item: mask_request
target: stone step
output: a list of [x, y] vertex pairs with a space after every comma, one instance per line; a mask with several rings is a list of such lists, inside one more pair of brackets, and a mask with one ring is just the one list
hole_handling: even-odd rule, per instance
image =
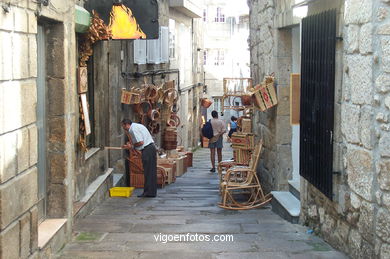
[[278, 191], [274, 191], [272, 192], [273, 198], [271, 202], [272, 207], [272, 211], [274, 212], [286, 220], [294, 224], [297, 224], [299, 220], [300, 210], [300, 202], [294, 195], [289, 192]]
[[288, 180], [289, 186], [289, 190], [299, 201], [300, 199], [300, 180], [290, 180], [289, 182]]

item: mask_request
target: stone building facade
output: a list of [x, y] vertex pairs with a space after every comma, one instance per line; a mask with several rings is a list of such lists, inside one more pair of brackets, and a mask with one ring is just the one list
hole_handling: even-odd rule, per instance
[[[133, 41], [99, 41], [94, 46], [94, 52], [89, 65], [89, 95], [91, 120], [93, 124], [93, 134], [87, 138], [88, 151], [84, 152], [79, 143], [79, 95], [77, 90], [78, 46], [79, 34], [75, 32], [75, 5], [84, 6], [86, 1], [67, 1], [53, 0], [47, 1], [7, 0], [1, 2], [0, 23], [0, 212], [0, 258], [48, 258], [62, 247], [70, 239], [74, 222], [88, 213], [100, 202], [108, 196], [108, 189], [113, 183], [113, 172], [124, 173], [122, 153], [117, 151], [107, 152], [103, 146], [120, 146], [123, 141], [123, 131], [120, 124], [121, 118], [134, 116], [130, 108], [120, 103], [120, 90], [129, 84], [131, 80], [123, 76], [123, 72], [140, 72], [144, 70], [169, 69], [169, 64], [136, 66], [133, 61]], [[196, 101], [202, 93], [203, 86], [199, 84], [203, 79], [191, 65], [189, 70], [193, 73], [190, 88], [182, 92], [182, 102], [187, 102], [188, 112], [194, 116], [189, 121], [194, 127], [191, 135], [183, 133], [187, 138], [188, 147], [195, 147], [198, 143], [199, 137], [195, 129], [200, 106]], [[168, 26], [170, 14], [170, 4], [168, 0], [160, 0], [159, 5], [159, 24]], [[194, 37], [196, 43], [201, 43], [201, 31], [191, 28], [198, 38]], [[198, 26], [196, 21], [191, 22], [192, 16], [187, 18], [191, 26]], [[173, 74], [166, 79], [176, 79]], [[195, 43], [192, 54], [198, 47]], [[156, 77], [156, 83], [163, 79]]]
[[264, 184], [270, 189], [279, 190], [284, 188], [286, 180], [291, 179], [292, 163], [294, 150], [291, 146], [294, 139], [294, 135], [288, 122], [289, 110], [288, 74], [292, 72], [300, 72], [295, 67], [300, 64], [294, 41], [294, 28], [299, 28], [300, 18], [294, 15], [294, 8], [305, 6], [307, 15], [317, 14], [330, 9], [337, 9], [337, 36], [340, 37], [336, 44], [335, 87], [333, 146], [333, 172], [339, 172], [333, 175], [333, 200], [329, 199], [305, 179], [301, 177], [301, 222], [310, 226], [333, 246], [342, 250], [354, 258], [390, 258], [390, 213], [389, 208], [390, 175], [389, 90], [389, 68], [390, 2], [385, 0], [361, 0], [305, 1], [271, 0], [265, 1], [249, 0], [251, 27], [251, 71], [255, 80], [261, 80], [266, 73], [275, 72], [278, 83], [277, 88], [280, 104], [268, 112], [259, 114], [257, 121], [260, 125], [257, 129], [265, 140], [266, 148], [262, 165], [259, 171]]
[[[0, 58], [0, 101], [1, 105], [0, 114], [0, 153], [0, 209], [1, 213], [0, 258], [26, 258], [30, 256], [37, 256], [40, 243], [38, 239], [38, 223], [44, 219], [55, 218], [63, 218], [63, 231], [71, 231], [73, 176], [75, 161], [74, 147], [76, 143], [76, 123], [78, 107], [76, 103], [75, 54], [74, 15], [74, 1], [50, 1], [50, 5], [40, 4], [36, 1], [20, 0], [22, 1], [2, 1], [2, 10], [0, 14], [1, 53]], [[42, 133], [42, 119], [46, 127], [44, 136], [46, 145], [45, 188], [42, 189], [39, 166], [40, 157], [38, 136]], [[44, 114], [37, 111], [42, 102], [42, 85], [38, 78], [42, 79], [45, 86], [44, 91], [47, 97]], [[46, 54], [38, 56], [39, 50], [45, 50]], [[38, 37], [44, 37], [45, 41], [38, 42]], [[46, 65], [42, 71], [42, 63]]]

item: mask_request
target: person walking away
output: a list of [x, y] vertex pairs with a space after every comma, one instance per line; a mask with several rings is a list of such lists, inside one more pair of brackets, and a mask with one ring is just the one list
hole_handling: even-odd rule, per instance
[[231, 116], [230, 129], [228, 135], [229, 139], [230, 139], [233, 133], [236, 132], [237, 132], [237, 118], [235, 116]]
[[155, 145], [152, 137], [148, 129], [143, 125], [138, 123], [134, 123], [128, 119], [123, 119], [122, 122], [122, 128], [129, 133], [132, 143], [128, 142], [121, 147], [129, 149], [134, 148], [142, 152], [142, 161], [144, 172], [144, 190], [142, 194], [137, 197], [156, 197], [157, 193], [157, 154]]
[[213, 130], [213, 134], [214, 136], [210, 139], [209, 144], [210, 151], [211, 153], [210, 155], [212, 168], [211, 168], [210, 172], [214, 172], [216, 171], [215, 166], [215, 150], [217, 150], [218, 159], [218, 163], [222, 161], [223, 136], [224, 133], [226, 133], [226, 125], [224, 121], [218, 118], [218, 112], [214, 110], [211, 114], [212, 116], [211, 123]]

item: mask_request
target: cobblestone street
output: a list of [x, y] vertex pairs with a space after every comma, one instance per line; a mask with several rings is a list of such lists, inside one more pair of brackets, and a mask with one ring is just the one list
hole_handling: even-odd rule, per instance
[[[186, 174], [178, 178], [176, 182], [158, 191], [158, 197], [153, 199], [137, 198], [141, 190], [137, 189], [131, 198], [110, 198], [98, 207], [92, 214], [81, 220], [76, 224], [72, 241], [59, 253], [58, 258], [241, 258], [340, 258], [347, 258], [341, 253], [333, 249], [320, 238], [312, 234], [307, 234], [307, 228], [297, 224], [291, 224], [272, 212], [269, 205], [264, 208], [244, 211], [233, 211], [221, 209], [216, 205], [219, 200], [217, 174], [209, 172], [209, 149], [201, 149], [194, 153], [194, 167], [190, 168]], [[233, 234], [234, 242], [173, 242], [163, 243], [154, 239], [161, 234], [207, 234], [212, 237], [216, 234]], [[224, 159], [231, 159], [231, 150], [224, 149]]]

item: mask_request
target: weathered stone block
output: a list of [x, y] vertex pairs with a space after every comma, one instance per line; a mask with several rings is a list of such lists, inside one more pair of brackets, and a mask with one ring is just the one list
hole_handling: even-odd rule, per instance
[[329, 214], [325, 214], [322, 226], [321, 225], [321, 229], [322, 233], [328, 236], [329, 236], [333, 233], [336, 226], [336, 222], [335, 221]]
[[359, 255], [359, 253], [361, 248], [362, 238], [358, 231], [355, 229], [351, 229], [350, 234], [348, 240], [349, 245], [350, 249], [352, 255], [355, 256]]
[[362, 201], [360, 209], [360, 215], [358, 223], [358, 229], [360, 233], [363, 238], [371, 243], [375, 242], [374, 241], [374, 205], [365, 201]]
[[380, 257], [381, 259], [390, 258], [390, 244], [383, 244], [381, 248], [380, 255]]
[[379, 122], [383, 123], [387, 123], [389, 122], [389, 118], [388, 114], [384, 114], [383, 112], [379, 112], [376, 116], [375, 119]]
[[279, 161], [277, 164], [276, 168], [277, 172], [276, 171], [277, 182], [281, 184], [287, 184], [288, 179], [291, 179], [292, 167], [292, 162], [291, 145], [277, 145], [276, 151], [277, 157], [277, 161]]
[[360, 111], [360, 106], [346, 103], [344, 103], [341, 107], [341, 117], [342, 117], [341, 121], [342, 125], [341, 126], [341, 130], [347, 141], [351, 143], [359, 143], [360, 141], [359, 125]]
[[4, 102], [3, 107], [3, 117], [5, 122], [4, 125], [4, 131], [11, 131], [32, 123], [36, 121], [36, 105], [37, 99], [35, 81], [27, 81], [19, 82], [15, 81], [5, 82], [2, 86]]
[[[11, 51], [9, 50], [12, 50], [12, 34], [7, 32], [0, 31], [0, 80], [10, 80], [12, 77], [12, 60], [13, 56]], [[1, 17], [1, 15], [5, 12], [1, 12], [0, 17]], [[0, 19], [0, 27], [1, 25], [1, 18]]]
[[377, 17], [378, 21], [382, 21], [386, 19], [388, 15], [388, 10], [386, 8], [382, 7], [380, 7], [379, 9], [378, 7]]
[[373, 197], [371, 195], [372, 190], [373, 186], [373, 181], [374, 173], [372, 170], [373, 159], [371, 153], [363, 150], [349, 149], [347, 153], [347, 169], [348, 183], [351, 189], [368, 201], [372, 201]]
[[[348, 74], [346, 73], [344, 73], [343, 77], [344, 79], [342, 93], [342, 99], [345, 101], [349, 101], [351, 98], [351, 81]], [[346, 65], [344, 69], [345, 70], [349, 67]]]
[[0, 30], [12, 31], [14, 26], [14, 21], [13, 17], [14, 17], [13, 11], [11, 11], [7, 13], [2, 11], [1, 13], [0, 11]]
[[49, 134], [49, 138], [50, 142], [56, 142], [65, 143], [66, 135], [65, 121], [65, 117], [51, 117], [49, 120], [48, 124]]
[[27, 128], [23, 128], [17, 131], [17, 163], [18, 167], [17, 168], [17, 172], [20, 173], [27, 169], [29, 166], [29, 133]]
[[386, 93], [390, 91], [390, 75], [386, 73], [383, 73], [379, 75], [376, 80], [375, 83], [377, 91], [381, 93]]
[[373, 35], [372, 37], [373, 29], [372, 23], [368, 23], [366, 24], [365, 24], [361, 27], [359, 37], [359, 47], [360, 53], [364, 54], [371, 53], [372, 51], [372, 41]]
[[13, 78], [16, 79], [21, 79], [28, 78], [29, 76], [29, 55], [28, 36], [24, 34], [14, 33], [13, 36], [12, 58]]
[[26, 258], [29, 256], [30, 252], [30, 214], [28, 211], [20, 220], [20, 257], [22, 258]]
[[368, 242], [364, 239], [362, 239], [362, 244], [360, 254], [360, 258], [374, 258], [374, 248], [371, 243]]
[[382, 35], [390, 35], [390, 24], [388, 23], [386, 24], [385, 24], [378, 26], [377, 30], [377, 34]]
[[348, 24], [352, 23], [355, 24], [361, 24], [366, 23], [371, 21], [372, 14], [373, 10], [373, 2], [370, 0], [350, 0], [346, 2], [345, 15], [345, 23]]
[[390, 110], [390, 96], [389, 96], [385, 98], [384, 103], [386, 107]]
[[0, 135], [4, 133], [4, 111], [3, 113], [4, 109], [3, 110], [4, 99], [2, 85], [1, 83], [0, 85]]
[[37, 201], [37, 194], [38, 190], [37, 181], [37, 168], [33, 167], [24, 173], [19, 175], [10, 181], [6, 184], [0, 187], [0, 211], [8, 213], [2, 213], [0, 220], [0, 227], [3, 228], [9, 224], [34, 205]]
[[0, 183], [2, 183], [8, 180], [16, 175], [17, 171], [17, 136], [15, 132], [11, 132], [0, 136], [0, 157], [1, 161], [0, 174]]
[[390, 57], [390, 36], [383, 36], [381, 39], [381, 45], [382, 53], [384, 57]]
[[52, 116], [60, 115], [64, 115], [65, 111], [66, 88], [65, 84], [65, 81], [66, 80], [53, 78], [48, 80], [48, 99], [49, 115]]
[[36, 164], [38, 159], [38, 133], [36, 125], [33, 125], [28, 127], [29, 133], [29, 156], [29, 165], [31, 166]]
[[373, 111], [371, 106], [364, 106], [361, 108], [360, 127], [360, 138], [361, 142], [365, 148], [370, 149], [372, 149], [375, 144], [375, 140], [376, 140], [374, 132], [374, 130], [372, 126], [374, 122], [373, 117]]
[[390, 72], [390, 57], [382, 56], [381, 59], [382, 60], [381, 65], [382, 65], [381, 67], [384, 72]]
[[347, 63], [349, 68], [349, 72], [351, 91], [351, 99], [354, 104], [372, 104], [372, 84], [371, 79], [372, 81], [373, 65], [373, 57], [371, 56], [351, 55], [347, 57]]
[[386, 209], [390, 209], [390, 193], [383, 193], [382, 198], [382, 204], [386, 207], [388, 208]]
[[53, 218], [62, 217], [66, 216], [66, 207], [67, 203], [65, 198], [63, 197], [67, 197], [66, 192], [67, 187], [65, 185], [61, 184], [50, 184], [48, 188], [49, 193], [48, 198], [48, 216]]
[[288, 116], [290, 115], [290, 87], [288, 86], [281, 86], [276, 90], [278, 90], [277, 94], [278, 98], [278, 104], [276, 108], [277, 108], [277, 115]]
[[58, 78], [65, 78], [65, 60], [64, 37], [64, 26], [54, 25], [49, 34], [47, 35], [49, 40], [48, 39], [47, 47], [48, 51], [47, 55], [49, 59], [57, 61], [52, 63], [52, 65], [47, 67], [47, 75], [51, 77]]
[[[278, 69], [275, 74], [277, 79], [278, 89], [281, 84], [286, 87], [288, 86], [290, 82], [290, 78], [292, 61], [290, 57], [286, 58], [284, 57], [282, 58], [277, 58], [276, 63], [276, 65]], [[267, 61], [264, 65], [266, 70], [267, 69], [272, 69], [270, 65], [268, 64], [271, 64], [271, 61]], [[269, 72], [271, 71], [266, 71], [267, 74], [271, 73]]]
[[37, 18], [34, 12], [32, 11], [27, 11], [28, 19], [28, 32], [32, 34], [36, 34], [37, 32]]
[[27, 33], [28, 31], [28, 16], [26, 10], [19, 8], [14, 8], [14, 18], [16, 22], [15, 22], [14, 26], [14, 30], [17, 32]]
[[384, 209], [379, 209], [378, 214], [377, 212], [376, 229], [376, 234], [384, 241], [388, 243], [390, 242], [390, 214], [388, 210]]
[[354, 209], [359, 209], [361, 205], [361, 201], [360, 197], [353, 192], [351, 192], [350, 197], [351, 204]]
[[38, 209], [35, 205], [30, 211], [31, 224], [30, 233], [30, 244], [31, 252], [34, 253], [38, 248]]
[[4, 230], [0, 233], [0, 258], [8, 259], [9, 258], [19, 258], [19, 228], [19, 222], [16, 222], [9, 226]]
[[278, 116], [276, 120], [276, 128], [277, 130], [275, 136], [275, 140], [277, 144], [290, 144], [291, 142], [291, 138], [292, 132], [290, 124], [290, 117], [288, 116]]
[[65, 155], [60, 153], [49, 153], [48, 155], [49, 165], [50, 179], [50, 183], [59, 184], [63, 184], [66, 177], [67, 167], [66, 169], [67, 160]]
[[390, 157], [390, 132], [383, 132], [383, 133], [379, 141], [379, 147], [380, 153], [382, 157]]
[[381, 160], [377, 169], [378, 175], [378, 181], [379, 185], [382, 190], [390, 191], [390, 160]]
[[347, 48], [347, 53], [353, 53], [358, 51], [359, 49], [359, 34], [360, 26], [358, 25], [350, 24], [347, 28], [346, 37], [347, 35], [347, 44], [345, 45]]
[[28, 3], [27, 5], [28, 0], [10, 0], [9, 3], [10, 1], [11, 5], [14, 5], [19, 7], [26, 8], [28, 7]]
[[29, 69], [30, 77], [37, 77], [37, 45], [36, 36], [34, 35], [29, 35]]

